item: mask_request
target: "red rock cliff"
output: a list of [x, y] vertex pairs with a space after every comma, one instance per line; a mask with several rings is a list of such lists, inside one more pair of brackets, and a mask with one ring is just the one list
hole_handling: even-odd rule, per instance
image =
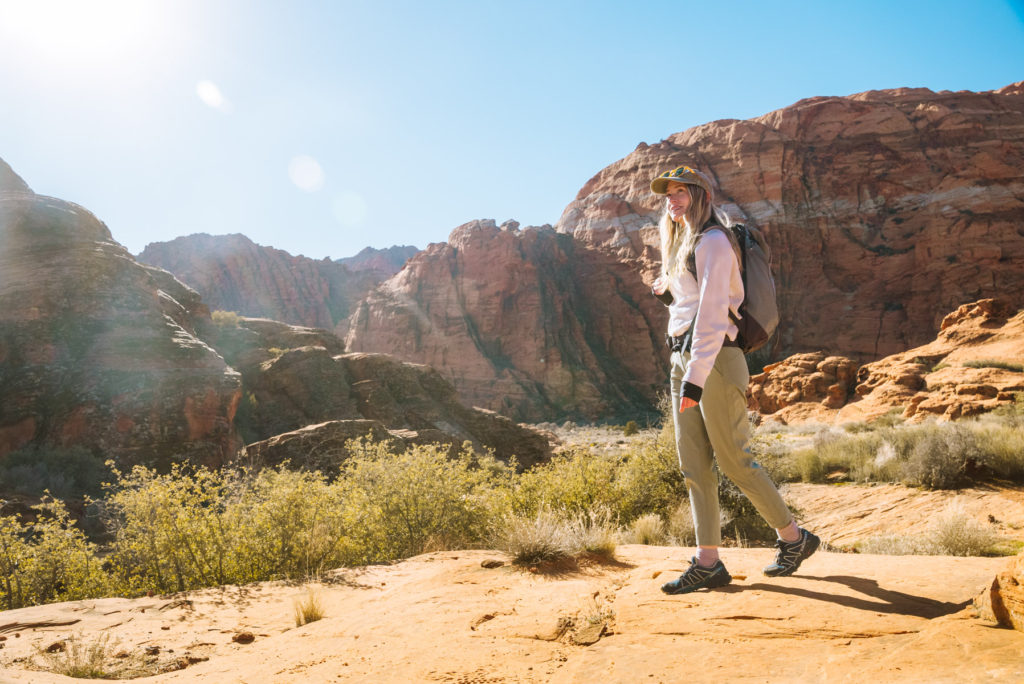
[[432, 245], [392, 279], [378, 287], [353, 314], [347, 345], [354, 350], [385, 351], [441, 369], [467, 401], [522, 419], [547, 419], [570, 415], [597, 419], [651, 406], [667, 381], [667, 356], [662, 343], [666, 315], [646, 290], [658, 264], [655, 222], [660, 211], [659, 199], [649, 192], [649, 179], [684, 162], [709, 171], [727, 208], [764, 229], [773, 247], [782, 318], [778, 339], [766, 357], [777, 359], [797, 352], [825, 350], [863, 363], [933, 340], [943, 316], [965, 302], [998, 295], [1017, 308], [1024, 305], [1024, 89], [1018, 84], [992, 92], [934, 92], [923, 89], [874, 91], [846, 97], [815, 97], [751, 120], [713, 122], [678, 133], [655, 145], [644, 144], [588, 181], [562, 215], [555, 236], [546, 230], [500, 230], [491, 222], [477, 222], [455, 229], [447, 244]]
[[562, 215], [558, 229], [593, 243], [618, 246], [656, 241], [653, 226], [661, 209], [657, 198], [648, 191], [649, 179], [682, 163], [708, 170], [717, 187], [719, 200], [764, 229], [773, 247], [782, 318], [776, 356], [821, 349], [867, 361], [932, 340], [944, 315], [969, 301], [998, 295], [1018, 307], [1024, 304], [1024, 87], [1019, 83], [993, 92], [934, 92], [924, 89], [872, 91], [846, 97], [815, 97], [754, 119], [716, 121], [678, 133], [655, 145], [642, 144], [631, 154], [601, 171], [584, 186]]
[[210, 308], [238, 312], [246, 316], [265, 317], [294, 324], [328, 329], [344, 335], [348, 318], [355, 306], [371, 288], [396, 272], [399, 268], [389, 265], [401, 255], [365, 255], [354, 262], [355, 269], [329, 259], [315, 260], [256, 244], [241, 234], [217, 236], [197, 234], [166, 242], [149, 244], [139, 256], [140, 261], [166, 269], [197, 290]]
[[161, 270], [139, 264], [111, 236], [107, 227], [81, 206], [24, 191], [0, 192], [0, 417], [0, 460], [10, 452], [28, 446], [60, 447], [83, 446], [119, 461], [122, 466], [135, 464], [158, 465], [186, 459], [215, 466], [232, 456], [241, 443], [232, 423], [240, 392], [240, 376], [215, 352], [193, 334], [196, 315], [208, 315], [197, 294]]

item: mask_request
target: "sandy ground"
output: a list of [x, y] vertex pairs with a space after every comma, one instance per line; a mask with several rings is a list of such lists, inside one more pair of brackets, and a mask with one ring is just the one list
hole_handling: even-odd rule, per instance
[[[41, 683], [74, 680], [24, 668], [42, 660], [37, 651], [73, 634], [86, 641], [109, 633], [120, 650], [168, 667], [188, 666], [146, 681], [267, 682], [443, 682], [469, 684], [497, 682], [816, 682], [911, 681], [915, 682], [1024, 681], [1024, 633], [998, 628], [975, 617], [970, 601], [1008, 563], [1006, 558], [892, 557], [818, 552], [792, 578], [765, 578], [759, 570], [774, 557], [770, 549], [725, 549], [722, 556], [736, 580], [728, 587], [681, 596], [662, 595], [660, 585], [681, 571], [691, 548], [620, 546], [616, 563], [537, 574], [507, 565], [488, 569], [481, 562], [504, 557], [489, 551], [443, 552], [416, 557], [397, 564], [336, 572], [331, 583], [317, 584], [326, 617], [296, 628], [292, 607], [309, 589], [280, 582], [198, 591], [182, 595], [134, 599], [106, 599], [41, 606], [0, 613], [0, 682]], [[255, 640], [245, 644], [232, 640], [240, 632], [250, 632]]]

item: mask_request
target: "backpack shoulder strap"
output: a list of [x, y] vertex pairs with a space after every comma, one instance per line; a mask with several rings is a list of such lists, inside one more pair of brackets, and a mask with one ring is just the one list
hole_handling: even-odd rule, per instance
[[[716, 223], [706, 224], [696, 241], [699, 242], [709, 231], [716, 230], [722, 232], [729, 240], [737, 257], [738, 263], [740, 264], [741, 276], [745, 271], [746, 264], [743, 236], [740, 231], [747, 229], [741, 224], [734, 224], [731, 228], [727, 228]], [[696, 247], [695, 245], [694, 252], [688, 255], [686, 266], [687, 270], [696, 277], [696, 270], [695, 255]]]

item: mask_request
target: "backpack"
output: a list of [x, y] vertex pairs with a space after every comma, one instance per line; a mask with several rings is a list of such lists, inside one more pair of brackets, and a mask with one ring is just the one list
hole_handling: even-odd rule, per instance
[[[750, 353], [764, 346], [774, 334], [779, 322], [779, 315], [775, 285], [771, 270], [771, 255], [769, 246], [760, 230], [737, 223], [729, 229], [716, 225], [707, 228], [722, 230], [730, 239], [740, 256], [741, 275], [744, 288], [744, 298], [739, 307], [740, 319], [736, 318], [730, 308], [730, 319], [738, 326], [737, 346], [745, 353]], [[687, 263], [688, 270], [696, 277], [695, 258], [692, 254]]]

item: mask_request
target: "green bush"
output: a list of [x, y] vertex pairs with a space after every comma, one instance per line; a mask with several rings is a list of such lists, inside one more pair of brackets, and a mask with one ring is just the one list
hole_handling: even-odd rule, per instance
[[406, 557], [427, 551], [477, 546], [485, 536], [489, 518], [493, 515], [496, 499], [493, 491], [512, 476], [512, 471], [491, 457], [475, 455], [467, 443], [457, 458], [449, 458], [447, 447], [436, 445], [412, 447], [401, 453], [395, 453], [387, 443], [373, 444], [364, 440], [352, 443], [352, 456], [347, 460], [339, 482], [344, 494], [347, 520], [355, 536], [355, 544], [362, 562], [373, 562]]
[[12, 516], [0, 515], [0, 605], [10, 609], [56, 601], [75, 600], [106, 595], [112, 589], [107, 576], [102, 570], [97, 547], [86, 539], [82, 531], [74, 527], [66, 508], [61, 501], [46, 499], [41, 503], [32, 507], [37, 513], [37, 522], [25, 523]]
[[238, 327], [241, 320], [241, 318], [237, 312], [221, 310], [216, 310], [211, 313], [211, 319], [214, 324], [220, 327]]
[[972, 429], [964, 425], [954, 424], [944, 428], [924, 428], [920, 438], [914, 445], [902, 467], [904, 481], [934, 489], [953, 489], [969, 483], [971, 474], [978, 472], [985, 461], [985, 456], [979, 447]]
[[628, 420], [623, 429], [623, 436], [630, 436], [635, 435], [639, 432], [639, 428], [637, 422], [634, 420]]
[[962, 365], [972, 368], [993, 368], [1012, 371], [1013, 372], [1024, 372], [1024, 364], [995, 359], [980, 359], [964, 361]]

